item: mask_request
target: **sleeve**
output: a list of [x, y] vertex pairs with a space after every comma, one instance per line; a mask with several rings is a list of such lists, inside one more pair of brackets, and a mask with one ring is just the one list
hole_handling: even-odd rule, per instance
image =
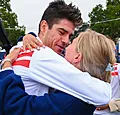
[[23, 36], [20, 36], [17, 41], [18, 42], [22, 41], [23, 40]]
[[111, 100], [109, 103], [109, 107], [111, 112], [120, 111], [120, 97], [119, 99]]
[[52, 50], [46, 50], [46, 47], [45, 49], [41, 49], [39, 53], [39, 51], [37, 51], [33, 54], [30, 66], [30, 71], [28, 72], [29, 76], [31, 79], [44, 84], [51, 87], [67, 93], [76, 97], [88, 103], [95, 105], [103, 105], [108, 103], [111, 97], [111, 87], [109, 83], [104, 82], [100, 80], [90, 76], [87, 72], [82, 72], [76, 68], [68, 62], [62, 57], [56, 54], [57, 53], [52, 53], [51, 54]]
[[118, 62], [118, 72], [119, 82], [120, 80], [120, 64]]
[[[64, 115], [68, 114], [70, 115], [74, 115], [72, 114], [78, 115], [85, 112], [84, 109], [88, 109], [88, 113], [92, 114], [95, 109], [96, 108], [92, 105], [89, 105], [84, 102], [73, 97], [62, 92], [58, 91], [57, 93], [53, 93], [50, 95], [46, 94], [43, 96], [38, 96], [40, 97], [28, 95], [24, 90], [24, 86], [21, 80], [21, 78], [22, 77], [18, 76], [11, 71], [5, 70], [7, 71], [1, 72], [0, 73], [1, 76], [0, 81], [0, 89], [2, 89], [0, 95], [0, 115], [8, 114], [9, 112], [9, 115], [60, 115], [60, 114]], [[9, 71], [9, 74], [8, 75], [4, 73], [8, 73]], [[1, 79], [2, 78], [4, 79]]]
[[[21, 36], [18, 38], [18, 42], [23, 41], [23, 36]], [[33, 32], [29, 32], [28, 34], [30, 34], [36, 37], [38, 36]]]
[[46, 96], [37, 97], [35, 96], [31, 96], [24, 92], [24, 86], [21, 80], [21, 77], [14, 74], [12, 70], [7, 70], [5, 71], [0, 72], [0, 92], [1, 90], [0, 97], [0, 115], [8, 114], [9, 112], [9, 115], [40, 115], [38, 114], [45, 115], [53, 115], [53, 110], [50, 108], [53, 106], [50, 106], [47, 99], [46, 100]]
[[2, 71], [9, 70], [13, 70], [12, 67], [8, 67], [4, 69], [1, 69], [0, 72]]

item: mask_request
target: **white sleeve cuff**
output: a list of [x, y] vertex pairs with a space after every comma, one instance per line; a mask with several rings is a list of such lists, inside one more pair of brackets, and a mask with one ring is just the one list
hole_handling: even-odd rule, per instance
[[13, 70], [12, 67], [8, 67], [4, 69], [1, 69], [0, 72], [2, 71], [9, 70]]

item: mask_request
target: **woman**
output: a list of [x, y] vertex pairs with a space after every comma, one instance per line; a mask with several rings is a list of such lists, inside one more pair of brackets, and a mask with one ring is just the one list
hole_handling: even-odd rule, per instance
[[[48, 60], [48, 56], [47, 59], [47, 63], [44, 61], [44, 64], [42, 64], [42, 68], [49, 67], [50, 67], [50, 70], [56, 72], [56, 69], [52, 67], [56, 67], [56, 65], [51, 67], [50, 65], [48, 66], [47, 64], [48, 62], [50, 62], [52, 65], [52, 61], [53, 60], [59, 64], [61, 64], [60, 63], [64, 65], [62, 66], [57, 68], [57, 72], [59, 72], [59, 75], [60, 76], [56, 77], [53, 77], [55, 73], [49, 74], [52, 75], [52, 79], [46, 80], [49, 84], [46, 83], [45, 85], [52, 86], [53, 88], [57, 88], [80, 99], [91, 104], [97, 104], [95, 103], [96, 99], [98, 102], [98, 97], [100, 94], [101, 100], [105, 100], [104, 99], [101, 95], [102, 95], [104, 89], [108, 84], [105, 83], [110, 81], [110, 72], [112, 69], [112, 64], [114, 64], [115, 60], [115, 54], [113, 51], [112, 45], [111, 44], [108, 38], [107, 38], [103, 35], [91, 30], [87, 30], [87, 31], [80, 33], [78, 37], [77, 38], [73, 40], [72, 44], [67, 47], [66, 49], [66, 53], [65, 57], [68, 62], [65, 61], [65, 59], [61, 57], [54, 53], [53, 52], [52, 50], [47, 47], [46, 47], [42, 49], [36, 53], [36, 57], [40, 56], [41, 55], [44, 56], [41, 54], [39, 55], [39, 52], [45, 51], [47, 50], [52, 53], [54, 54], [53, 57], [57, 57], [57, 59], [55, 58], [49, 61]], [[5, 68], [11, 66], [9, 62], [10, 61], [14, 62], [13, 61], [15, 60], [18, 54], [16, 51], [13, 51], [12, 53], [7, 56], [3, 64], [3, 68]], [[75, 85], [76, 74], [76, 70], [79, 74], [79, 80], [77, 79], [78, 82], [81, 86], [76, 85], [75, 89], [76, 88], [78, 87], [78, 89], [81, 94], [77, 95], [68, 88], [69, 85], [70, 87], [70, 83], [73, 85]], [[68, 82], [68, 85], [66, 82], [62, 81], [65, 87], [62, 87], [65, 90], [58, 88], [58, 84], [62, 85], [60, 84], [61, 80], [62, 74], [64, 74], [68, 75], [68, 79], [72, 79], [72, 82]], [[40, 57], [39, 57], [35, 63], [34, 64], [31, 70], [35, 71], [34, 70], [34, 68], [37, 68], [38, 70], [37, 72], [33, 72], [31, 75], [32, 79], [36, 78], [32, 75], [35, 73], [36, 73], [41, 70], [40, 68], [41, 67], [36, 65], [43, 62], [40, 62]], [[69, 64], [71, 63], [72, 64], [81, 71], [78, 72], [77, 69], [73, 69], [75, 68]], [[60, 78], [59, 79], [56, 83], [57, 84], [53, 83], [53, 82], [56, 78], [58, 79], [58, 77]], [[95, 84], [96, 84], [100, 85], [100, 87], [95, 88]], [[94, 77], [87, 76], [89, 75], [85, 73], [87, 72]], [[17, 66], [17, 64], [15, 65], [13, 62], [13, 68], [14, 70], [14, 66]], [[19, 58], [22, 53], [20, 52], [19, 56], [17, 57]], [[62, 70], [61, 72], [61, 67], [65, 67]], [[100, 82], [100, 80], [105, 81], [103, 84], [103, 82]], [[101, 84], [104, 87], [103, 89], [101, 86]], [[39, 83], [40, 81], [41, 77], [40, 79], [39, 77]], [[44, 79], [43, 77], [41, 81], [42, 81]], [[19, 60], [21, 59], [18, 59], [15, 61]], [[43, 68], [42, 70], [43, 72], [44, 70]], [[79, 89], [79, 86], [80, 87], [82, 88]], [[59, 60], [59, 63], [58, 62], [57, 60]], [[45, 73], [47, 70], [46, 68]], [[108, 95], [107, 91], [106, 94]], [[30, 73], [32, 72], [30, 71], [29, 71]], [[82, 70], [83, 72], [83, 73], [81, 72]], [[100, 101], [99, 105], [101, 103]], [[47, 78], [49, 77], [48, 75]], [[54, 84], [53, 86], [52, 83]], [[67, 87], [66, 89], [64, 88]], [[68, 71], [69, 69], [69, 73]], [[84, 72], [84, 76], [83, 74]]]

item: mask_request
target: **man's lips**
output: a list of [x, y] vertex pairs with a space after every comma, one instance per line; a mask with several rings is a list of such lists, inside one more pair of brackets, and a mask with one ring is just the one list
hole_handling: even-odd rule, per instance
[[65, 48], [64, 46], [56, 45], [62, 50], [66, 49]]

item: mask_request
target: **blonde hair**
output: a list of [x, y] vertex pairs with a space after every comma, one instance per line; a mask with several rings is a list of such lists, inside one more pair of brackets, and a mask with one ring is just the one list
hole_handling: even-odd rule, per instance
[[108, 38], [109, 39], [111, 44], [113, 48], [114, 51], [116, 48], [115, 43], [112, 39]]
[[110, 71], [106, 71], [106, 69], [109, 63], [113, 65], [114, 64], [116, 59], [115, 60], [115, 55], [112, 44], [111, 44], [109, 39], [105, 36], [101, 34], [91, 30], [86, 30], [85, 32], [81, 32], [78, 37], [78, 42], [77, 44], [76, 51], [82, 53], [82, 57], [83, 56], [81, 61], [80, 62], [80, 70], [87, 72], [89, 72], [92, 76], [104, 81], [109, 82], [110, 82], [110, 73], [111, 73]]

